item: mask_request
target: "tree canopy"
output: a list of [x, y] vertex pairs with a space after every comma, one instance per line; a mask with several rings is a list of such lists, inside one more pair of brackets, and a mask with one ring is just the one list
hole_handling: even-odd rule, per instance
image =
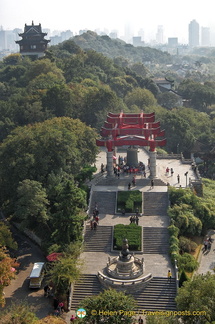
[[215, 275], [210, 273], [205, 274], [207, 275], [196, 275], [192, 281], [186, 281], [180, 289], [176, 298], [177, 306], [179, 311], [189, 311], [191, 315], [192, 315], [194, 311], [196, 315], [196, 313], [200, 312], [200, 314], [195, 316], [189, 316], [186, 315], [182, 316], [183, 322], [184, 323], [190, 324], [199, 322], [203, 324], [206, 323], [213, 323], [215, 320]]
[[[132, 323], [133, 321], [132, 316], [136, 315], [135, 308], [135, 302], [133, 297], [126, 295], [122, 292], [119, 292], [114, 289], [105, 290], [105, 291], [94, 297], [85, 298], [82, 302], [80, 306], [86, 310], [87, 316], [82, 320], [86, 323], [92, 321], [95, 323], [99, 323], [103, 322], [112, 324], [113, 323]], [[111, 314], [105, 313], [107, 311], [111, 311]]]

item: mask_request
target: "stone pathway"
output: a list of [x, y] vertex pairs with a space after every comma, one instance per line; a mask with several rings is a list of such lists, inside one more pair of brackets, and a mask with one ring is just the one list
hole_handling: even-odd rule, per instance
[[213, 269], [215, 269], [215, 230], [211, 230], [207, 232], [207, 237], [211, 236], [211, 237], [213, 241], [211, 247], [212, 248], [208, 251], [204, 252], [204, 248], [202, 245], [202, 249], [199, 255], [199, 259], [198, 260], [200, 264], [200, 265], [197, 271], [195, 272], [198, 274], [206, 274], [209, 270], [209, 272], [214, 273]]

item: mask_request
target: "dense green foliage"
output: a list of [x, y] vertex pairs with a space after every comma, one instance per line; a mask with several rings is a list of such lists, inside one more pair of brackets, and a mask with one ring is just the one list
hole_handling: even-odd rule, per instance
[[55, 291], [55, 295], [58, 297], [64, 298], [66, 301], [67, 297], [66, 294], [71, 284], [78, 280], [80, 276], [82, 263], [78, 257], [76, 252], [76, 254], [70, 253], [69, 255], [65, 254], [64, 254], [60, 257], [59, 257], [57, 261], [54, 261], [52, 267], [49, 269], [48, 274], [48, 278], [50, 281], [54, 286]]
[[125, 42], [119, 39], [112, 39], [106, 35], [102, 36], [98, 36], [95, 32], [89, 31], [79, 36], [75, 36], [73, 39], [74, 42], [84, 50], [94, 49], [94, 50], [103, 54], [111, 58], [116, 58], [121, 57], [130, 61], [139, 63], [140, 62], [152, 61], [154, 62], [171, 63], [171, 57], [166, 51], [165, 53], [155, 49], [147, 47], [141, 47], [135, 48], [133, 45], [125, 43]]
[[138, 209], [139, 212], [143, 211], [142, 210], [142, 192], [138, 191], [139, 190], [135, 190], [133, 191], [118, 191], [117, 196], [117, 211], [119, 212], [123, 210], [124, 209], [127, 213], [131, 212], [134, 213]]
[[27, 303], [23, 301], [22, 303], [17, 303], [19, 302], [13, 303], [12, 303], [10, 307], [5, 310], [5, 311], [1, 313], [1, 323], [4, 324], [10, 324], [8, 323], [15, 324], [30, 324], [28, 323], [36, 324], [38, 319], [34, 313], [31, 307]]
[[[94, 169], [85, 166], [94, 162], [97, 152], [97, 148], [95, 143], [96, 133], [91, 129], [78, 120], [74, 120], [70, 118], [61, 117], [30, 125], [16, 128], [5, 140], [0, 147], [0, 153], [1, 159], [0, 168], [1, 190], [1, 202], [7, 214], [12, 214], [13, 218], [21, 224], [23, 228], [27, 227], [32, 229], [51, 244], [57, 243], [68, 244], [72, 241], [81, 238], [81, 232], [84, 215], [82, 212], [86, 207], [86, 192], [79, 188], [88, 176], [90, 178]], [[62, 238], [62, 230], [65, 234]]]
[[142, 246], [142, 238], [141, 240], [142, 234], [142, 227], [135, 224], [126, 225], [120, 224], [118, 224], [114, 226], [113, 243], [113, 248], [116, 250], [121, 250], [122, 248], [123, 240], [126, 239], [128, 240], [129, 248], [130, 250], [135, 251], [140, 251]]
[[170, 240], [170, 251], [172, 262], [177, 260], [180, 271], [184, 271], [191, 272], [197, 268], [198, 264], [193, 256], [189, 253], [195, 250], [197, 246], [196, 243], [191, 240], [190, 237], [204, 235], [208, 229], [215, 228], [215, 205], [214, 201], [215, 196], [214, 187], [214, 181], [203, 179], [204, 187], [209, 194], [202, 197], [198, 197], [189, 189], [178, 189], [171, 187], [169, 189], [169, 196], [171, 205], [168, 211], [168, 213], [171, 219], [171, 225], [169, 226]]
[[[202, 92], [198, 93], [200, 86], [211, 93], [215, 90], [214, 81], [208, 81], [203, 84], [197, 81], [184, 80], [177, 90], [187, 98], [191, 97], [192, 91], [184, 91], [188, 88], [196, 88], [197, 95], [193, 95], [198, 105], [190, 104], [189, 108], [177, 107], [174, 98], [169, 98], [166, 106], [160, 97], [167, 97], [168, 93], [162, 94], [152, 78], [144, 62], [149, 61], [154, 64], [158, 62], [162, 66], [171, 61], [171, 56], [158, 50], [142, 47], [137, 48], [118, 40], [113, 40], [106, 36], [99, 36], [92, 32], [88, 32], [80, 36], [77, 36], [56, 46], [51, 46], [44, 57], [35, 61], [31, 61], [27, 58], [23, 58], [17, 53], [4, 58], [0, 65], [0, 140], [4, 139], [16, 127], [43, 121], [55, 117], [65, 117], [78, 118], [87, 124], [99, 130], [105, 119], [108, 111], [116, 112], [125, 111], [137, 112], [141, 111], [150, 112], [155, 111], [157, 119], [161, 121], [162, 128], [166, 129], [167, 146], [166, 150], [176, 153], [178, 147], [179, 151], [187, 153], [194, 149], [196, 143], [201, 146], [200, 151], [207, 164], [202, 168], [202, 172], [212, 177], [214, 172], [214, 155], [211, 151], [215, 138], [214, 132], [215, 122], [212, 105], [213, 99], [202, 109]], [[157, 100], [163, 106], [167, 109], [158, 105]]]
[[[135, 301], [132, 296], [126, 295], [122, 292], [119, 292], [114, 289], [110, 289], [103, 292], [96, 296], [85, 298], [81, 303], [80, 307], [86, 309], [87, 315], [83, 320], [82, 318], [83, 323], [93, 322], [98, 324], [103, 322], [112, 324], [113, 323], [119, 324], [122, 323], [128, 324], [133, 322], [132, 317], [137, 313], [134, 311], [135, 307]], [[96, 312], [92, 312], [93, 309]], [[110, 311], [113, 313], [108, 313]], [[100, 312], [104, 312], [103, 314]]]
[[11, 249], [16, 250], [18, 246], [17, 245], [17, 244], [14, 240], [12, 236], [12, 234], [8, 226], [2, 221], [0, 221], [0, 246], [6, 247], [7, 249]]
[[182, 316], [183, 323], [187, 324], [198, 323], [213, 323], [215, 320], [215, 275], [210, 273], [205, 274], [207, 275], [196, 275], [192, 281], [186, 281], [183, 285], [179, 290], [178, 296], [176, 298], [177, 306], [179, 311], [188, 310], [191, 314], [193, 311], [198, 312], [205, 312], [201, 315], [191, 316]]

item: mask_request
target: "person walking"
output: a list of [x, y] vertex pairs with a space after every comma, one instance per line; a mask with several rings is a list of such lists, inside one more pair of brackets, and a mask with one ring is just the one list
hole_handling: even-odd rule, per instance
[[178, 185], [180, 182], [180, 175], [178, 173], [177, 177]]
[[173, 168], [171, 168], [171, 176], [173, 176], [174, 172]]
[[137, 214], [135, 218], [136, 224], [137, 226], [139, 223], [139, 218]]
[[151, 189], [155, 188], [154, 187], [154, 181], [155, 180], [151, 179]]
[[167, 273], [168, 281], [169, 282], [170, 281], [171, 282], [172, 275], [171, 270], [168, 270], [168, 275]]

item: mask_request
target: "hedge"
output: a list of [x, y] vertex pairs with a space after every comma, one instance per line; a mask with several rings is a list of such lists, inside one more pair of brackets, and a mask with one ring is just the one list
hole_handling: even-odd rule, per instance
[[139, 190], [136, 190], [132, 191], [119, 191], [117, 197], [117, 211], [119, 212], [123, 210], [123, 209], [128, 213], [135, 212], [138, 207], [139, 212], [140, 211], [142, 211], [142, 192], [139, 191]]
[[142, 246], [142, 227], [135, 224], [126, 225], [120, 224], [114, 226], [113, 245], [113, 249], [116, 250], [120, 250], [122, 249], [123, 239], [127, 239], [128, 241], [129, 249], [133, 251], [140, 251]]

